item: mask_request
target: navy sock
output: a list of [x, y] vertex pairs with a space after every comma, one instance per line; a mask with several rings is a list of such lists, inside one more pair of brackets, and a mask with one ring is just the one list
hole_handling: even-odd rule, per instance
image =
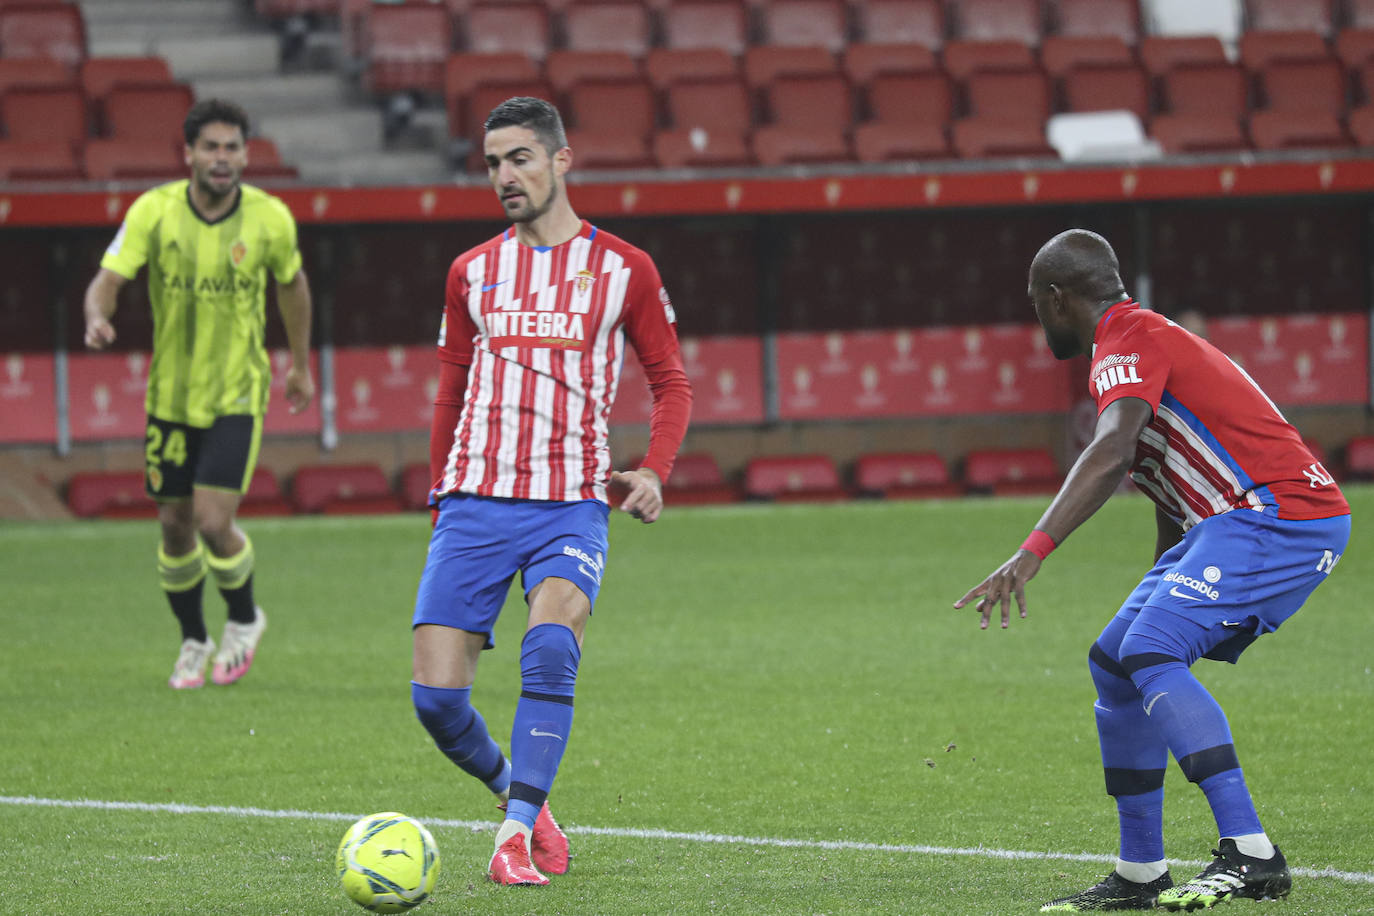
[[1089, 657], [1089, 668], [1099, 695], [1094, 706], [1107, 792], [1116, 799], [1120, 834], [1120, 859], [1129, 862], [1156, 862], [1164, 858], [1162, 823], [1164, 775], [1168, 760], [1168, 748], [1162, 736], [1144, 712], [1137, 689], [1120, 665], [1095, 642]]
[[556, 624], [541, 624], [528, 631], [522, 643], [521, 661], [522, 691], [516, 710], [511, 739], [512, 777], [507, 817], [532, 827], [552, 785], [567, 743], [573, 718], [573, 698], [580, 653], [574, 634], [568, 627]]
[[464, 771], [484, 782], [492, 791], [499, 794], [509, 788], [510, 770], [498, 746], [490, 736], [483, 718], [470, 704], [471, 688], [441, 688], [424, 685], [412, 681], [412, 699], [418, 719], [430, 733], [439, 749]]

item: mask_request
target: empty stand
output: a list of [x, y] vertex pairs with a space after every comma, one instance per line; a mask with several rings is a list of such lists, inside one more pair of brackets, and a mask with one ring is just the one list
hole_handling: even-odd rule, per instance
[[732, 78], [686, 80], [670, 86], [665, 93], [665, 105], [670, 125], [674, 128], [685, 129], [697, 128], [720, 129], [738, 132], [747, 131], [752, 121], [749, 92], [740, 80]]
[[52, 4], [33, 4], [0, 8], [0, 48], [6, 58], [40, 58], [58, 61], [75, 71], [86, 55], [86, 40], [84, 23], [79, 6], [74, 3], [56, 3]]
[[1047, 73], [1054, 77], [1061, 77], [1074, 67], [1086, 65], [1108, 65], [1135, 64], [1135, 58], [1130, 46], [1116, 36], [1088, 37], [1068, 36], [1048, 36], [1041, 47], [1041, 61]]
[[1073, 112], [1120, 110], [1130, 111], [1142, 122], [1148, 120], [1150, 105], [1149, 83], [1144, 71], [1133, 63], [1083, 65], [1073, 68], [1062, 81], [1066, 111]]
[[580, 82], [567, 93], [565, 115], [569, 126], [581, 132], [598, 131], [609, 135], [647, 137], [655, 127], [655, 104], [651, 86], [638, 79], [602, 79]]
[[1357, 146], [1364, 149], [1374, 149], [1374, 105], [1367, 105], [1355, 109], [1350, 112], [1348, 118], [1348, 127], [1354, 141]]
[[863, 42], [919, 45], [929, 50], [938, 50], [945, 41], [947, 26], [943, 0], [862, 0], [854, 6], [858, 38]]
[[641, 59], [647, 52], [651, 42], [651, 25], [647, 8], [636, 0], [580, 0], [567, 6], [563, 13], [565, 46], [570, 50], [614, 52]]
[[[528, 96], [553, 101], [556, 97], [551, 87], [544, 80], [484, 83], [474, 88], [460, 104], [461, 117], [457, 125], [449, 124], [454, 136], [463, 135], [471, 137], [480, 145], [482, 126], [493, 108], [514, 96]], [[476, 152], [476, 159], [480, 162], [481, 152], [479, 148]]]
[[865, 43], [853, 43], [848, 46], [843, 55], [842, 69], [846, 76], [857, 86], [865, 85], [878, 74], [924, 72], [936, 70], [938, 65], [934, 52], [924, 46], [912, 44]]
[[1190, 63], [1175, 66], [1162, 77], [1161, 84], [1165, 110], [1175, 114], [1196, 114], [1238, 118], [1244, 116], [1248, 108], [1249, 93], [1245, 74], [1237, 64]]
[[972, 117], [957, 121], [952, 125], [952, 144], [958, 157], [978, 159], [984, 158], [1055, 157], [1057, 152], [1047, 143], [1043, 123], [1031, 120], [1006, 120], [999, 118]]
[[1338, 149], [1352, 146], [1353, 142], [1342, 126], [1339, 118], [1330, 112], [1315, 110], [1275, 110], [1257, 111], [1251, 117], [1249, 125], [1251, 138], [1256, 149], [1271, 150], [1301, 148]]
[[46, 87], [12, 88], [0, 95], [0, 122], [4, 127], [7, 138], [14, 141], [58, 141], [80, 144], [89, 134], [89, 120], [85, 98], [78, 88]]
[[826, 455], [812, 455], [755, 457], [746, 464], [744, 489], [746, 498], [790, 502], [832, 501], [847, 498], [849, 494], [843, 487], [834, 462]]
[[350, 465], [322, 465], [301, 467], [296, 471], [292, 481], [291, 500], [297, 511], [304, 513], [349, 514], [385, 513], [399, 511], [402, 503], [391, 490], [385, 476], [378, 466], [366, 464]]
[[964, 88], [969, 110], [974, 116], [1007, 120], [1042, 122], [1050, 115], [1051, 98], [1048, 80], [1040, 70], [1028, 68], [1019, 70], [998, 70], [975, 72], [964, 81]]
[[700, 78], [734, 77], [739, 75], [739, 67], [733, 55], [716, 48], [687, 49], [655, 48], [648, 53], [644, 62], [644, 70], [651, 83], [657, 88], [663, 89], [680, 80]]
[[1162, 76], [1180, 65], [1191, 64], [1226, 64], [1228, 60], [1225, 48], [1218, 37], [1211, 35], [1195, 35], [1191, 36], [1148, 36], [1142, 39], [1140, 46], [1141, 62], [1152, 76]]
[[861, 162], [874, 163], [888, 161], [934, 160], [953, 157], [944, 123], [870, 122], [856, 126], [853, 135], [854, 156]]
[[714, 48], [733, 55], [741, 55], [748, 44], [747, 20], [745, 6], [738, 0], [677, 0], [662, 11], [664, 46], [671, 48]]
[[863, 495], [896, 499], [929, 498], [950, 498], [962, 495], [962, 488], [951, 480], [946, 464], [939, 454], [933, 452], [883, 453], [859, 456], [854, 467], [855, 488]]
[[689, 505], [737, 502], [742, 495], [737, 487], [731, 486], [724, 478], [714, 457], [709, 452], [691, 452], [678, 455], [668, 481], [664, 486], [664, 502], [669, 505]]
[[286, 499], [279, 481], [274, 472], [262, 465], [255, 468], [248, 488], [240, 501], [238, 514], [244, 516], [282, 516], [291, 514], [293, 510], [290, 502]]
[[993, 449], [972, 451], [966, 456], [964, 468], [964, 482], [969, 492], [1002, 495], [1052, 493], [1058, 490], [1062, 477], [1052, 455], [1045, 449], [1028, 448], [1024, 449]]
[[103, 99], [116, 84], [123, 83], [135, 83], [145, 85], [175, 82], [165, 58], [146, 56], [142, 57], [93, 57], [85, 60], [80, 67], [80, 83], [88, 99], [97, 102]]
[[957, 40], [948, 42], [944, 49], [943, 60], [946, 71], [957, 80], [962, 80], [976, 72], [984, 70], [1023, 69], [1035, 67], [1036, 63], [1032, 48], [1024, 43], [1015, 41], [971, 41]]
[[1245, 68], [1252, 71], [1258, 71], [1277, 61], [1326, 59], [1330, 53], [1322, 35], [1309, 31], [1260, 32], [1250, 31], [1242, 35], [1240, 41], [1240, 60]]
[[144, 139], [174, 141], [183, 138], [183, 125], [186, 115], [193, 103], [193, 94], [189, 86], [177, 83], [117, 83], [105, 95], [101, 106], [104, 135], [121, 139]]
[[161, 140], [142, 138], [128, 139], [93, 139], [85, 145], [83, 156], [85, 175], [92, 180], [155, 179], [168, 180], [185, 176], [186, 168], [181, 150], [177, 144], [168, 139]]
[[768, 0], [759, 9], [763, 43], [768, 45], [823, 48], [833, 53], [841, 52], [846, 43], [846, 10], [841, 0]]
[[0, 57], [0, 94], [11, 88], [48, 87], [69, 87], [73, 82], [71, 70], [60, 61], [37, 58], [18, 58], [12, 59]]
[[1341, 31], [1335, 42], [1335, 54], [1347, 69], [1358, 68], [1374, 57], [1374, 28], [1366, 29], [1347, 28]]
[[1343, 115], [1346, 109], [1346, 82], [1340, 63], [1332, 57], [1312, 60], [1277, 61], [1266, 66], [1258, 76], [1263, 107], [1273, 110], [1313, 110], [1332, 115]]
[[1032, 46], [1039, 45], [1043, 31], [1045, 14], [1041, 0], [960, 0], [951, 6], [955, 13], [954, 31], [959, 37], [968, 40], [992, 41], [1009, 40]]
[[1245, 0], [1247, 24], [1249, 30], [1268, 31], [1305, 30], [1319, 33], [1324, 36], [1331, 34], [1334, 20], [1333, 0]]
[[744, 56], [743, 71], [749, 86], [760, 87], [781, 76], [824, 75], [838, 73], [836, 57], [827, 50], [819, 47], [785, 47], [757, 46], [749, 49]]
[[1344, 466], [1346, 475], [1351, 479], [1360, 480], [1374, 479], [1374, 436], [1353, 437], [1347, 444], [1344, 451]]
[[66, 501], [69, 508], [77, 517], [132, 518], [151, 518], [157, 515], [157, 504], [145, 494], [143, 471], [122, 472], [79, 472], [72, 475], [67, 485]]
[[482, 53], [472, 52], [450, 54], [445, 63], [444, 94], [451, 111], [461, 98], [480, 85], [489, 83], [532, 82], [541, 79], [541, 71], [538, 63], [521, 52], [502, 52]]
[[1113, 38], [1133, 47], [1138, 43], [1140, 36], [1140, 12], [1138, 0], [1056, 0], [1054, 7], [1055, 17], [1055, 33], [1060, 36], [1073, 37]]
[[640, 69], [637, 60], [624, 52], [614, 51], [593, 51], [563, 50], [550, 52], [545, 64], [545, 74], [555, 92], [563, 94], [579, 83], [592, 80], [625, 79], [639, 79]]
[[73, 143], [63, 141], [22, 141], [0, 140], [0, 181], [37, 181], [80, 180], [83, 176]]
[[647, 133], [610, 133], [600, 129], [586, 130], [568, 130], [569, 145], [574, 150], [576, 164], [583, 169], [616, 169], [649, 168], [656, 164]]
[[403, 3], [394, 5], [374, 4], [368, 14], [365, 39], [367, 62], [366, 83], [370, 91], [377, 93], [416, 91], [438, 94], [443, 92], [446, 61], [453, 43], [451, 18], [444, 7], [426, 3]]
[[1185, 113], [1181, 114], [1162, 114], [1155, 117], [1150, 125], [1150, 136], [1160, 143], [1164, 151], [1171, 154], [1188, 153], [1230, 152], [1248, 149], [1249, 144], [1238, 119], [1234, 117], [1222, 117], [1207, 113]]
[[773, 166], [796, 163], [830, 163], [847, 161], [854, 158], [846, 130], [809, 126], [767, 125], [755, 129], [752, 140], [753, 157], [762, 165]]
[[271, 139], [264, 137], [250, 137], [247, 142], [248, 163], [245, 169], [244, 176], [250, 180], [270, 178], [279, 178], [292, 179], [298, 177], [298, 170], [282, 160], [278, 148]]
[[940, 71], [914, 73], [888, 73], [874, 77], [867, 87], [866, 96], [870, 120], [895, 124], [904, 123], [944, 126], [950, 121], [953, 110], [953, 90], [948, 78]]
[[539, 3], [523, 2], [505, 3], [482, 3], [473, 5], [464, 16], [464, 39], [467, 50], [482, 53], [509, 52], [521, 53], [534, 60], [543, 61], [552, 45], [550, 18], [546, 7]]
[[746, 130], [698, 126], [689, 128], [673, 128], [657, 132], [653, 140], [653, 149], [656, 162], [665, 168], [700, 167], [698, 168], [745, 166], [755, 164]]
[[424, 510], [428, 508], [429, 493], [432, 485], [429, 465], [425, 463], [414, 463], [403, 467], [400, 476], [400, 497], [404, 508], [412, 510]]

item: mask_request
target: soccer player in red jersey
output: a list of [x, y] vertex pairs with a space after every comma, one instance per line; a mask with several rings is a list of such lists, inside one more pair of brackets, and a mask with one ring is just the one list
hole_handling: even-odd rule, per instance
[[[557, 109], [543, 100], [520, 97], [497, 105], [485, 123], [484, 153], [489, 179], [513, 227], [458, 257], [449, 271], [439, 348], [440, 382], [432, 424], [430, 455], [436, 520], [414, 612], [412, 698], [418, 717], [446, 756], [497, 794], [506, 810], [488, 872], [501, 884], [548, 884], [544, 873], [563, 874], [568, 868], [568, 842], [549, 812], [547, 798], [569, 737], [584, 631], [599, 589], [607, 551], [608, 490], [619, 509], [651, 524], [663, 509], [662, 491], [687, 427], [692, 393], [682, 365], [672, 305], [649, 255], [577, 217], [567, 197], [565, 177], [574, 160]], [[507, 760], [469, 700], [480, 652], [492, 646], [492, 628], [517, 570], [530, 612], [521, 649], [522, 686]], [[608, 421], [628, 343], [642, 364], [653, 395], [649, 448], [640, 468], [613, 470], [607, 442]]]
[[[1094, 706], [1107, 789], [1119, 808], [1120, 852], [1114, 871], [1095, 886], [1044, 905], [1045, 911], [1209, 908], [1233, 897], [1274, 898], [1287, 896], [1292, 880], [1284, 857], [1265, 834], [1246, 786], [1226, 716], [1189, 668], [1201, 657], [1235, 663], [1251, 641], [1278, 628], [1335, 569], [1350, 535], [1350, 508], [1330, 475], [1252, 378], [1212, 345], [1159, 314], [1141, 308], [1125, 294], [1115, 254], [1104, 237], [1075, 229], [1051, 238], [1031, 262], [1028, 292], [1050, 347], [1060, 360], [1087, 353], [1092, 359], [1089, 388], [1099, 410], [1094, 436], [1021, 549], [954, 604], [957, 609], [976, 599], [983, 629], [999, 604], [1003, 629], [1009, 625], [1011, 598], [1026, 617], [1025, 587], [1050, 552], [1103, 505], [1127, 471], [1157, 507], [1156, 562], [1091, 647], [1088, 666], [1098, 693]], [[1221, 837], [1211, 865], [1188, 883], [1175, 886], [1166, 867], [1162, 833], [1163, 781], [1170, 751], [1186, 777], [1202, 788]]]

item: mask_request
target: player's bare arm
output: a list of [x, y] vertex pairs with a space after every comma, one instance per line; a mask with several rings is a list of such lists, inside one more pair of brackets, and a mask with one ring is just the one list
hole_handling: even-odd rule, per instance
[[1181, 541], [1184, 533], [1181, 525], [1158, 506], [1156, 507], [1157, 536], [1155, 550], [1155, 557], [1156, 561], [1166, 552]]
[[312, 303], [305, 271], [301, 268], [289, 282], [277, 284], [277, 299], [285, 328], [291, 355], [291, 363], [285, 375], [285, 393], [291, 412], [296, 415], [306, 409], [314, 396], [315, 389], [309, 363], [309, 345]]
[[624, 490], [626, 495], [619, 503], [618, 508], [647, 524], [655, 521], [661, 513], [663, 507], [662, 484], [657, 474], [646, 466], [633, 471], [617, 471], [612, 473], [611, 483], [614, 488]]
[[[1151, 406], [1140, 398], [1126, 397], [1112, 402], [1099, 417], [1093, 439], [1075, 463], [1064, 483], [1035, 528], [1057, 545], [1098, 510], [1112, 494], [1131, 465], [1139, 436], [1154, 414]], [[1021, 618], [1028, 616], [1024, 587], [1039, 571], [1043, 559], [1023, 546], [989, 576], [953, 604], [956, 609], [965, 607], [973, 598], [980, 598], [976, 608], [980, 615], [980, 629], [987, 629], [994, 607], [1001, 606], [1001, 628], [1009, 628], [1011, 600], [1015, 598]]]
[[86, 290], [83, 303], [86, 326], [84, 341], [88, 349], [103, 350], [115, 341], [116, 334], [110, 320], [116, 311], [118, 292], [127, 281], [123, 276], [106, 268], [100, 268]]

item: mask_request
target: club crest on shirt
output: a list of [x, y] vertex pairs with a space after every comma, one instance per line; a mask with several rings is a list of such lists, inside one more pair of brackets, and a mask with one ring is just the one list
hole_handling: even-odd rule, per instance
[[573, 279], [575, 290], [580, 295], [585, 295], [589, 293], [596, 278], [594, 274], [589, 270], [583, 268], [576, 273]]
[[236, 239], [230, 246], [229, 253], [232, 264], [236, 267], [240, 266], [247, 255], [248, 249], [242, 239]]

